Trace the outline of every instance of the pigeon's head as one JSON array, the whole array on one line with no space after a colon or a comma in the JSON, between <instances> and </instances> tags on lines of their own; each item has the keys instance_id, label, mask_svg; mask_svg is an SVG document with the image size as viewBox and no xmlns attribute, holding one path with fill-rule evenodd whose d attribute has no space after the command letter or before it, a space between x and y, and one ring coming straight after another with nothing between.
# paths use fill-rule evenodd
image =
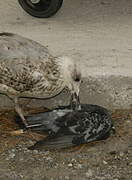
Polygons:
<instances>
[{"instance_id":1,"label":"pigeon's head","mask_svg":"<svg viewBox=\"0 0 132 180\"><path fill-rule=\"evenodd\" d=\"M72 108L77 110L78 109L80 108L79 96L81 80L81 73L79 67L79 66L72 58L66 57L59 57L59 61L60 67L62 78L64 82L65 87L68 88L71 94L71 104Z\"/></svg>"}]
</instances>

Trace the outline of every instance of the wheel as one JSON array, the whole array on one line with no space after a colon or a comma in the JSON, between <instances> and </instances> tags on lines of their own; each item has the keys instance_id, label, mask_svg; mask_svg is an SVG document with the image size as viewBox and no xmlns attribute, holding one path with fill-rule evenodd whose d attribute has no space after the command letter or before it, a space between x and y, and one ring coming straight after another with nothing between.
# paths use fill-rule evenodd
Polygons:
<instances>
[{"instance_id":1,"label":"wheel","mask_svg":"<svg viewBox=\"0 0 132 180\"><path fill-rule=\"evenodd\" d=\"M61 8L63 1L64 0L18 0L19 3L24 10L31 15L35 17L41 18L45 18L49 17L53 15Z\"/></svg>"}]
</instances>

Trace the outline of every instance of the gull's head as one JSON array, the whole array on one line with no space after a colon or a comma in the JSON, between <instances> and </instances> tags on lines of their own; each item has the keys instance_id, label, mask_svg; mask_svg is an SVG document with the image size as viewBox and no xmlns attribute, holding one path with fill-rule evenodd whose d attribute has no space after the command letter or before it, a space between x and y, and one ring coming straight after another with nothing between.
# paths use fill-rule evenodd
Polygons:
<instances>
[{"instance_id":1,"label":"gull's head","mask_svg":"<svg viewBox=\"0 0 132 180\"><path fill-rule=\"evenodd\" d=\"M56 58L58 59L61 75L64 82L65 87L68 88L71 94L71 105L73 109L77 109L80 108L79 96L81 80L81 73L79 67L79 66L72 58L64 56L65 57L60 57Z\"/></svg>"}]
</instances>

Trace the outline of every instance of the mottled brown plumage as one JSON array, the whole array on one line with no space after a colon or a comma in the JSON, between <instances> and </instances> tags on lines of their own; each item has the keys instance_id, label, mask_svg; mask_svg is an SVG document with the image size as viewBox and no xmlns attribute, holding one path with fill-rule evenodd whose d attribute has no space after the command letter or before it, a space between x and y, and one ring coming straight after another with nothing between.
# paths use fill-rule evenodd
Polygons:
<instances>
[{"instance_id":1,"label":"mottled brown plumage","mask_svg":"<svg viewBox=\"0 0 132 180\"><path fill-rule=\"evenodd\" d=\"M0 33L0 93L5 94L12 99L15 105L15 108L25 124L27 125L21 109L19 106L18 99L20 97L43 98L49 98L54 96L60 93L66 86L70 90L71 94L76 94L78 97L81 76L80 75L80 71L78 71L77 66L73 60L67 57L53 57L49 52L47 48L43 46L36 42L15 34L9 33Z\"/></svg>"}]
</instances>

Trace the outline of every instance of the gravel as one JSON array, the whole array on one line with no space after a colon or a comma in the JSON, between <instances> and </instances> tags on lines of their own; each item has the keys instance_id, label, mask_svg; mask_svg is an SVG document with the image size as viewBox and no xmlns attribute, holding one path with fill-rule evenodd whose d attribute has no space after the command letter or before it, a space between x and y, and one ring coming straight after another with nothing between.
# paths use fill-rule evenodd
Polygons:
<instances>
[{"instance_id":1,"label":"gravel","mask_svg":"<svg viewBox=\"0 0 132 180\"><path fill-rule=\"evenodd\" d=\"M130 180L132 179L132 124L132 120L131 116L132 110L118 110L114 112L113 111L112 115L116 131L116 133L111 135L107 140L88 144L80 147L77 149L65 149L53 151L41 151L35 150L31 151L27 148L36 141L28 137L26 133L22 136L11 136L7 133L5 127L5 132L2 133L0 144L0 179L19 180L19 179L30 180L80 180ZM11 119L12 118L8 119L9 115L8 112L5 117L5 121L2 121L4 127L4 122L11 120L12 124L12 131L14 128L18 128ZM8 128L9 131L9 125L5 124ZM3 129L1 126L0 128L2 131Z\"/></svg>"}]
</instances>

